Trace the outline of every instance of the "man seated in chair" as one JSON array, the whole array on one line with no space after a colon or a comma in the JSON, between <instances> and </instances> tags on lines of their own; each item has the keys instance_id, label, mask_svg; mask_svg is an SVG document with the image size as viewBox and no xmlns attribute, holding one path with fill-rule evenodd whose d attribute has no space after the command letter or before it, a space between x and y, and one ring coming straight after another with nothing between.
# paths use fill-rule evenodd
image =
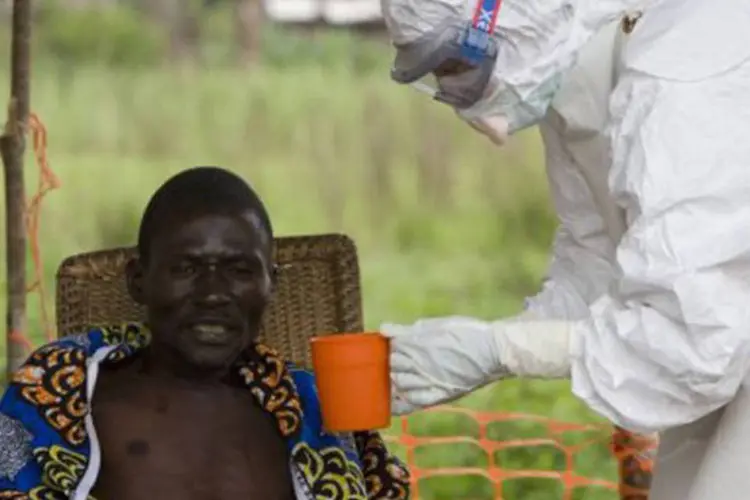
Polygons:
<instances>
[{"instance_id":1,"label":"man seated in chair","mask_svg":"<svg viewBox=\"0 0 750 500\"><path fill-rule=\"evenodd\" d=\"M184 171L167 181L150 200L142 219L138 237L139 258L128 263L127 276L130 296L146 308L148 329L138 325L103 326L43 346L15 373L0 403L0 499L199 500L231 500L408 499L408 473L397 459L388 454L379 435L373 431L336 436L323 431L313 375L284 361L274 350L257 342L262 316L274 291L275 269L272 259L273 228L262 202L244 180L220 168L200 167Z\"/></svg>"}]
</instances>

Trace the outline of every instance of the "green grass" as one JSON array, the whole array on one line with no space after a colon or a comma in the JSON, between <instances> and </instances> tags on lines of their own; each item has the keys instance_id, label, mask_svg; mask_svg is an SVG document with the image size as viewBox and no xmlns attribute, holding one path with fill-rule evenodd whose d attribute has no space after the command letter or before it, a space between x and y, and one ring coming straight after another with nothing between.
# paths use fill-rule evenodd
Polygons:
<instances>
[{"instance_id":1,"label":"green grass","mask_svg":"<svg viewBox=\"0 0 750 500\"><path fill-rule=\"evenodd\" d=\"M49 130L49 159L63 186L50 194L43 208L41 232L46 286L51 290L55 268L64 256L98 247L133 243L141 209L154 189L172 173L196 164L219 164L241 173L258 189L268 205L279 235L339 231L354 237L360 250L367 325L376 329L381 321L408 322L427 315L464 314L494 319L520 311L523 298L537 290L545 268L554 222L548 198L539 140L534 130L517 138L500 151L459 121L452 112L388 81L386 69L363 77L346 70L307 66L247 71L218 67L201 71L159 69L120 71L89 65L69 69L39 64L33 79L33 106ZM568 383L510 381L480 391L460 403L477 410L527 412L573 422L599 421L569 394ZM421 499L492 498L492 492L481 480L425 480ZM565 464L559 452L551 448L507 450L497 456L504 467L558 469ZM483 465L487 459L475 446L455 446L417 453L419 465ZM476 435L476 423L443 416L413 416L413 433ZM614 479L614 467L605 448L607 432L595 434L601 444L580 456L575 468L588 476ZM506 482L505 498L529 500L559 498L557 483L541 480ZM507 439L542 432L529 423L490 429L491 436ZM593 490L578 493L575 499L612 500L616 495ZM38 302L29 302L30 332L39 332ZM30 191L37 179L32 161L27 162L27 181ZM0 95L7 95L7 76L0 73Z\"/></svg>"}]
</instances>

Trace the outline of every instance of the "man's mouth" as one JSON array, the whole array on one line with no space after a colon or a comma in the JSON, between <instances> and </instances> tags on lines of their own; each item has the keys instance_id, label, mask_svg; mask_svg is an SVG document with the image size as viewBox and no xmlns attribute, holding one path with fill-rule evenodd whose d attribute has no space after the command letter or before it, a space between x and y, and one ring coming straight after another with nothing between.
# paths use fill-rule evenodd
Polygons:
<instances>
[{"instance_id":1,"label":"man's mouth","mask_svg":"<svg viewBox=\"0 0 750 500\"><path fill-rule=\"evenodd\" d=\"M194 333L197 340L203 344L216 345L220 345L228 343L233 336L232 332L226 325L214 323L196 323L192 325L191 329Z\"/></svg>"}]
</instances>

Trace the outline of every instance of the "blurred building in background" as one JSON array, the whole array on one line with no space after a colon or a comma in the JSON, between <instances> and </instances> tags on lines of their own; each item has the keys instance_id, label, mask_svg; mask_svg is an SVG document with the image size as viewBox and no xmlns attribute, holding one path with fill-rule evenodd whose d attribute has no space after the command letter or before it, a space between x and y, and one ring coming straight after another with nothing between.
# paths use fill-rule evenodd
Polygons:
<instances>
[{"instance_id":1,"label":"blurred building in background","mask_svg":"<svg viewBox=\"0 0 750 500\"><path fill-rule=\"evenodd\" d=\"M173 60L197 60L206 40L205 33L207 19L217 12L231 12L231 24L225 32L231 36L241 63L254 64L259 60L262 49L264 28L270 25L294 29L303 33L307 31L328 31L340 29L363 35L374 35L378 38L383 38L385 31L379 0L45 0L33 3L37 21L43 17L53 18L49 12L88 13L92 11L107 12L129 10L161 28L161 32L168 38L169 58ZM9 20L11 0L0 0L0 21L5 27Z\"/></svg>"},{"instance_id":2,"label":"blurred building in background","mask_svg":"<svg viewBox=\"0 0 750 500\"><path fill-rule=\"evenodd\" d=\"M262 0L264 12L269 20L283 24L289 23L300 24L324 24L334 26L378 25L382 23L382 15L380 5L380 0Z\"/></svg>"}]
</instances>

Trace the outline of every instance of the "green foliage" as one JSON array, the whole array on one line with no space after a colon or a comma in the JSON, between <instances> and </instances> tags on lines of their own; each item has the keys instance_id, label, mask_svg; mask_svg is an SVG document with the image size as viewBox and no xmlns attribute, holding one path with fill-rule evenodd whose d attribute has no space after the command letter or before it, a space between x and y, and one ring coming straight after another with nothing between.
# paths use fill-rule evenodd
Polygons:
<instances>
[{"instance_id":1,"label":"green foliage","mask_svg":"<svg viewBox=\"0 0 750 500\"><path fill-rule=\"evenodd\" d=\"M37 60L53 61L71 73L75 65L102 65L119 68L152 67L161 64L168 56L169 37L164 28L145 14L144 1L130 2L114 2L110 5L93 8L65 8L62 0L47 0L39 4L34 27ZM268 23L262 27L262 46L261 61L265 67L280 69L294 67L322 68L372 74L387 67L388 62L383 50L387 45L385 38L362 39L346 29L328 30L299 28L293 29ZM191 4L198 12L195 16L197 28L201 34L198 51L202 60L214 65L230 63L235 56L233 10L230 3L222 1L202 7ZM7 37L7 26L0 26L0 36ZM0 62L8 55L0 54Z\"/></svg>"},{"instance_id":2,"label":"green foliage","mask_svg":"<svg viewBox=\"0 0 750 500\"><path fill-rule=\"evenodd\" d=\"M37 43L41 49L41 54L50 56L63 65L95 61L108 66L128 67L154 64L162 60L165 52L166 38L153 23L126 4L115 3L111 7L72 9L63 7L58 0L46 0L41 3L36 22Z\"/></svg>"},{"instance_id":3,"label":"green foliage","mask_svg":"<svg viewBox=\"0 0 750 500\"><path fill-rule=\"evenodd\" d=\"M328 70L343 70L355 73L370 74L387 70L387 60L384 56L387 51L387 44L382 40L374 39L370 40L364 39L349 31L341 30L303 34L280 26L269 25L264 29L262 57L265 67L283 68L298 67L302 66L324 68Z\"/></svg>"}]
</instances>

